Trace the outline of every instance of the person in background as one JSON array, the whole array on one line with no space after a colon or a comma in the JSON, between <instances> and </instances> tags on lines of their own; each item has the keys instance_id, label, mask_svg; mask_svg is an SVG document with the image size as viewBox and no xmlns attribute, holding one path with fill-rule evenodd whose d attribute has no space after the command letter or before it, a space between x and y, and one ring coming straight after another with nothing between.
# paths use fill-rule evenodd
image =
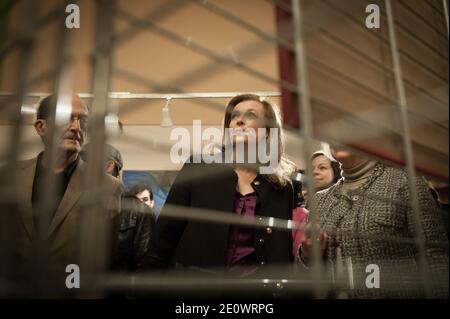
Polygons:
<instances>
[{"instance_id":1,"label":"person in background","mask_svg":"<svg viewBox=\"0 0 450 319\"><path fill-rule=\"evenodd\" d=\"M347 291L351 298L402 298L423 297L423 282L419 272L420 262L419 250L415 241L418 235L415 226L415 215L411 205L411 194L408 185L408 175L406 169L394 168L375 160L364 158L344 149L331 148L331 155L341 163L343 177L336 184L315 194L313 199L316 205L316 211L310 213L316 214L320 224L310 228L318 227L318 232L306 231L299 251L300 259L306 267L310 266L312 241L317 239L324 259L334 265L334 269L345 267L352 275L352 287ZM424 237L425 257L431 279L432 298L448 298L448 244L438 210L424 179L418 175L414 183L417 191L420 214L421 231ZM376 265L381 273L376 283L377 290L367 284L367 269L368 265Z\"/></svg>"},{"instance_id":2,"label":"person in background","mask_svg":"<svg viewBox=\"0 0 450 319\"><path fill-rule=\"evenodd\" d=\"M105 156L104 169L105 173L119 179L120 181L120 174L123 167L123 162L121 153L113 146L109 144L104 144L105 152ZM81 158L85 161L87 161L88 154L87 151L90 144L86 144L83 148L80 153Z\"/></svg>"},{"instance_id":3,"label":"person in background","mask_svg":"<svg viewBox=\"0 0 450 319\"><path fill-rule=\"evenodd\" d=\"M120 213L120 225L118 237L118 250L114 257L113 270L135 271L141 268L141 261L147 252L154 228L155 220L155 215L151 208L136 197L134 193L126 192L122 200L122 209ZM104 171L119 180L123 166L122 156L119 150L106 143L105 150ZM88 160L87 147L82 152L84 158Z\"/></svg>"},{"instance_id":4,"label":"person in background","mask_svg":"<svg viewBox=\"0 0 450 319\"><path fill-rule=\"evenodd\" d=\"M129 193L133 196L134 196L151 208L155 207L154 206L154 199L152 189L143 184L137 184L135 185L134 185L130 188Z\"/></svg>"},{"instance_id":5,"label":"person in background","mask_svg":"<svg viewBox=\"0 0 450 319\"><path fill-rule=\"evenodd\" d=\"M242 143L245 146L260 139L267 143L269 139L269 128L278 128L277 147L278 160L273 174L260 174L257 164L245 163L194 163L188 160L183 166L170 190L166 203L157 223L155 239L151 244L146 260L148 267L154 269L177 266L211 273L223 271L240 276L251 276L263 271L267 266L294 262L293 239L291 233L270 227L264 228L254 228L235 225L208 223L187 219L170 219L164 216L169 205L181 206L185 212L192 208L198 208L217 211L223 214L233 214L251 218L260 216L287 219L292 219L292 213L295 206L291 177L295 170L295 165L284 156L284 141L279 114L272 104L256 95L244 94L232 98L226 107L224 125L224 144L235 148ZM230 136L225 132L228 127L236 130L237 134ZM245 134L252 129L256 134Z\"/></svg>"},{"instance_id":6,"label":"person in background","mask_svg":"<svg viewBox=\"0 0 450 319\"><path fill-rule=\"evenodd\" d=\"M331 186L337 182L341 177L341 172L340 163L326 155L324 151L320 150L313 153L311 160L311 166L313 177L313 181L316 192L327 188ZM305 183L303 182L302 192L303 198L304 207L308 207L308 191Z\"/></svg>"},{"instance_id":7,"label":"person in background","mask_svg":"<svg viewBox=\"0 0 450 319\"><path fill-rule=\"evenodd\" d=\"M449 209L448 188L448 184L443 182L435 181L428 181L428 185L433 197L437 204L441 212L442 219L446 229L447 237L448 239L449 229Z\"/></svg>"},{"instance_id":8,"label":"person in background","mask_svg":"<svg viewBox=\"0 0 450 319\"><path fill-rule=\"evenodd\" d=\"M325 189L331 186L337 182L341 177L341 173L340 164L335 160L330 158L322 151L317 151L313 153L311 159L312 169L315 188L317 192L318 191Z\"/></svg>"},{"instance_id":9,"label":"person in background","mask_svg":"<svg viewBox=\"0 0 450 319\"><path fill-rule=\"evenodd\" d=\"M5 247L8 251L12 248L13 254L9 264L15 273L5 281L0 278L4 284L13 278L13 286L30 297L37 293L37 297L54 297L71 296L72 291L66 288L66 267L70 264L80 265L81 220L90 194L85 191L85 182L87 178L87 165L79 155L87 136L89 110L85 102L75 95L70 98L69 110L60 113L57 95L50 95L41 101L37 110L37 118L34 124L35 131L42 139L45 149L35 158L19 162L19 191L23 205L16 210L4 210L0 207L2 213L15 213L13 220L17 219L18 223L10 225L10 230L14 235L10 240L10 247ZM107 191L101 201L105 214L99 215L104 221L104 229L107 234L117 227L123 189L121 183L116 179L105 174L102 187ZM47 253L39 260L45 260L47 271L38 272L35 255L40 251ZM48 175L53 173L54 193L45 195L45 190L49 188L46 184ZM56 118L62 118L61 113L70 115L62 123L51 120L51 112L56 112ZM49 148L51 138L55 139L53 152L55 159L52 164ZM115 245L115 236L106 236L113 252ZM44 239L45 251L38 245L39 237ZM41 282L41 287L34 286L38 277ZM111 258L109 250L106 254L107 259ZM50 135L52 127L56 133ZM0 170L8 169L8 165Z\"/></svg>"}]
</instances>

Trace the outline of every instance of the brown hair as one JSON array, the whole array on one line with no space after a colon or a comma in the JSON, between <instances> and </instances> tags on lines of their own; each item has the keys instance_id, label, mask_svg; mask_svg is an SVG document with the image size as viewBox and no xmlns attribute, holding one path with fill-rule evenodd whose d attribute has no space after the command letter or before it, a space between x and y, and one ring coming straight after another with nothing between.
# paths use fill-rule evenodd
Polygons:
<instances>
[{"instance_id":1,"label":"brown hair","mask_svg":"<svg viewBox=\"0 0 450 319\"><path fill-rule=\"evenodd\" d=\"M228 142L225 129L228 128L231 122L231 116L233 111L237 104L246 101L255 101L260 103L263 105L265 117L265 125L266 129L274 128L278 128L278 164L274 173L268 176L268 180L279 186L284 186L291 182L291 176L296 169L295 164L286 157L284 150L284 136L282 127L281 116L278 108L274 105L254 94L242 94L234 97L228 102L225 113L224 124L223 146Z\"/></svg>"},{"instance_id":2,"label":"brown hair","mask_svg":"<svg viewBox=\"0 0 450 319\"><path fill-rule=\"evenodd\" d=\"M323 151L319 150L319 151L314 152L311 158L311 161L313 161L316 157L323 156L328 160L330 161L330 165L332 169L333 173L333 177L332 182L334 184L342 177L341 172L340 163L331 158Z\"/></svg>"}]
</instances>

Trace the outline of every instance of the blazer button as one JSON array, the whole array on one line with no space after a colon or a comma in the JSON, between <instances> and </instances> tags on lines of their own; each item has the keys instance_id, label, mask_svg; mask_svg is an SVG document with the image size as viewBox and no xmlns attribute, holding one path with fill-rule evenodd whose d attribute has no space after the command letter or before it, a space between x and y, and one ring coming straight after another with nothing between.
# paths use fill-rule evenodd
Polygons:
<instances>
[{"instance_id":1,"label":"blazer button","mask_svg":"<svg viewBox=\"0 0 450 319\"><path fill-rule=\"evenodd\" d=\"M254 180L254 185L258 186L259 184L260 186L260 181L256 180L255 182Z\"/></svg>"},{"instance_id":2,"label":"blazer button","mask_svg":"<svg viewBox=\"0 0 450 319\"><path fill-rule=\"evenodd\" d=\"M359 196L357 195L355 195L352 197L353 201L358 201L359 200Z\"/></svg>"},{"instance_id":3,"label":"blazer button","mask_svg":"<svg viewBox=\"0 0 450 319\"><path fill-rule=\"evenodd\" d=\"M259 240L259 244L262 245L264 245L264 239L260 238Z\"/></svg>"},{"instance_id":4,"label":"blazer button","mask_svg":"<svg viewBox=\"0 0 450 319\"><path fill-rule=\"evenodd\" d=\"M261 260L260 265L265 265L265 263L266 262L262 261Z\"/></svg>"},{"instance_id":5,"label":"blazer button","mask_svg":"<svg viewBox=\"0 0 450 319\"><path fill-rule=\"evenodd\" d=\"M266 231L268 235L269 234L272 234L272 228L271 227L267 227Z\"/></svg>"}]
</instances>

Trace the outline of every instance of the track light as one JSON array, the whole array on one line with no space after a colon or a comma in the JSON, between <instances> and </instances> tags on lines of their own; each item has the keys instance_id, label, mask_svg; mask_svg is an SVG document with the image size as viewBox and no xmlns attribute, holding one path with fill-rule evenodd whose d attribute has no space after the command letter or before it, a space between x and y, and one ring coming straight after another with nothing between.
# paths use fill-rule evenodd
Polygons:
<instances>
[{"instance_id":1,"label":"track light","mask_svg":"<svg viewBox=\"0 0 450 319\"><path fill-rule=\"evenodd\" d=\"M166 105L163 107L162 112L162 117L161 126L164 127L171 127L173 124L170 114L169 110L169 106L171 99L169 96L167 99L166 97Z\"/></svg>"}]
</instances>

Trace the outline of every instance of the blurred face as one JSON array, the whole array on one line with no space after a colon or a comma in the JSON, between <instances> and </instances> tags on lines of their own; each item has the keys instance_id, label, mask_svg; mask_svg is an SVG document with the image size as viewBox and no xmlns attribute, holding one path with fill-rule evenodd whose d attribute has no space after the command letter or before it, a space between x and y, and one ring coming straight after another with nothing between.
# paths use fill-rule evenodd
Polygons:
<instances>
[{"instance_id":1,"label":"blurred face","mask_svg":"<svg viewBox=\"0 0 450 319\"><path fill-rule=\"evenodd\" d=\"M78 153L80 152L86 137L88 114L88 109L86 105L78 96L74 95L71 102L70 117L67 122L62 124L60 128L60 133L61 135L58 141L58 148L64 152L69 154ZM35 127L39 135L45 139L46 136L49 131L49 125L48 120L40 119L35 122Z\"/></svg>"},{"instance_id":2,"label":"blurred face","mask_svg":"<svg viewBox=\"0 0 450 319\"><path fill-rule=\"evenodd\" d=\"M136 193L136 197L146 204L148 206L151 208L153 208L154 204L154 201L150 199L150 192L147 190L145 190L141 192L137 194Z\"/></svg>"},{"instance_id":3,"label":"blurred face","mask_svg":"<svg viewBox=\"0 0 450 319\"><path fill-rule=\"evenodd\" d=\"M77 96L73 96L72 101L72 111L70 121L65 127L61 144L61 148L65 151L75 153L73 152L79 153L84 142L86 137L87 124L88 118L88 109L85 103Z\"/></svg>"},{"instance_id":4,"label":"blurred face","mask_svg":"<svg viewBox=\"0 0 450 319\"><path fill-rule=\"evenodd\" d=\"M348 168L352 168L358 165L364 161L364 159L354 154L349 151L343 149L331 148L331 153L334 159L335 159L342 164L342 168L344 169Z\"/></svg>"},{"instance_id":5,"label":"blurred face","mask_svg":"<svg viewBox=\"0 0 450 319\"><path fill-rule=\"evenodd\" d=\"M329 159L322 155L315 157L312 161L313 177L316 189L321 190L327 188L332 185L333 177L334 179L334 173Z\"/></svg>"},{"instance_id":6,"label":"blurred face","mask_svg":"<svg viewBox=\"0 0 450 319\"><path fill-rule=\"evenodd\" d=\"M265 128L265 113L263 105L259 102L249 100L251 101L244 101L237 104L233 110L231 116L231 120L229 126L230 128L234 129L233 144L237 142L247 142L250 140L257 140L258 136L258 128ZM255 134L253 136L253 130Z\"/></svg>"}]
</instances>

